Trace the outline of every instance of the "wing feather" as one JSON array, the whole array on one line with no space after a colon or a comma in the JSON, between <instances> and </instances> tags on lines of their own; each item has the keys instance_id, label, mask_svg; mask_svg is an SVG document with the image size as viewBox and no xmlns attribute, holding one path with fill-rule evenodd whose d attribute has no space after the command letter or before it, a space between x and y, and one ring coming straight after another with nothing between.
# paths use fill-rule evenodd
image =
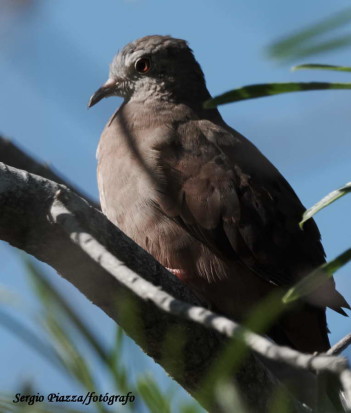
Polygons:
<instances>
[{"instance_id":1,"label":"wing feather","mask_svg":"<svg viewBox=\"0 0 351 413\"><path fill-rule=\"evenodd\" d=\"M291 187L279 172L261 153L256 147L238 133L225 126L221 127L206 120L194 120L178 124L172 149L160 150L160 162L166 178L167 186L162 194L176 193L175 199L180 200L173 209L172 218L196 238L212 250L218 257L230 260L240 260L250 269L268 282L281 286L290 286L325 261L324 251L320 241L320 234L316 225L311 219L302 231L298 225L304 211L304 207ZM344 305L334 287L334 281L330 280L326 287L330 300L329 305L336 307ZM164 202L160 197L161 210Z\"/></svg>"}]
</instances>

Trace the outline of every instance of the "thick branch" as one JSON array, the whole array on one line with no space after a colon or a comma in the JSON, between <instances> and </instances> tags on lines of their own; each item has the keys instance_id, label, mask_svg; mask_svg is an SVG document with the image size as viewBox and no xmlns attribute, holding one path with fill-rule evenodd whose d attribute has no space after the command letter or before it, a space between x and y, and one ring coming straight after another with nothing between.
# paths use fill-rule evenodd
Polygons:
<instances>
[{"instance_id":1,"label":"thick branch","mask_svg":"<svg viewBox=\"0 0 351 413\"><path fill-rule=\"evenodd\" d=\"M81 227L74 214L81 210L75 198L59 191L56 195L51 211L54 221L60 224L69 235L71 239L85 251L91 259L98 263L121 283L132 291L145 301L149 300L166 313L173 314L213 329L226 336L242 340L253 351L267 359L288 364L293 367L312 371L316 373L323 372L331 372L342 383L347 402L351 407L351 385L349 364L345 358L321 354L322 355L304 354L290 348L276 345L267 339L250 331L231 320L198 306L178 300L166 292L161 290L126 267L101 244ZM351 337L346 337L339 345L345 346Z\"/></svg>"},{"instance_id":2,"label":"thick branch","mask_svg":"<svg viewBox=\"0 0 351 413\"><path fill-rule=\"evenodd\" d=\"M43 177L55 182L66 186L85 199L88 200L91 205L100 210L99 204L80 191L79 189L56 173L46 164L38 161L23 151L8 139L0 136L0 161L8 165Z\"/></svg>"},{"instance_id":3,"label":"thick branch","mask_svg":"<svg viewBox=\"0 0 351 413\"><path fill-rule=\"evenodd\" d=\"M158 286L176 298L192 303L197 302L188 290L171 274L107 220L103 215L61 185L0 163L0 238L14 246L22 249L55 268L61 275L77 287L90 300L98 306L123 327L128 334L152 357L158 362L185 388L196 397L196 392L201 388L201 383L223 346L223 341L219 335L193 322L182 320L171 314L166 314L150 302L138 299L132 291L119 283L116 279L88 256L79 246L74 244L63 229L49 219L55 195L59 190L75 201L77 207L74 211L74 215L84 229L109 250L121 263L121 269L125 266L146 280ZM277 384L272 376L256 358L251 355L245 360L245 364L236 373L237 385L244 400L253 412L258 411L263 412L267 411L271 396ZM185 334L183 357L184 371L179 371L180 360L169 361L173 357L162 357L160 344L166 332L175 327L182 329ZM132 318L138 323L130 323L130 313L135 307L138 317ZM294 403L293 412L305 411ZM59 218L64 219L64 213Z\"/></svg>"}]
</instances>

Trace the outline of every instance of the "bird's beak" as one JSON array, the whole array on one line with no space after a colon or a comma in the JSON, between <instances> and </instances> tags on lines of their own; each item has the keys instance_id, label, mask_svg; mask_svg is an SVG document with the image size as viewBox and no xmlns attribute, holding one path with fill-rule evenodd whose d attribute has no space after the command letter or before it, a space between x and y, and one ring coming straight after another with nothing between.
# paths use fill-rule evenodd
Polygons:
<instances>
[{"instance_id":1,"label":"bird's beak","mask_svg":"<svg viewBox=\"0 0 351 413\"><path fill-rule=\"evenodd\" d=\"M88 108L92 107L93 106L101 100L106 97L108 97L114 95L117 89L117 83L115 79L108 79L91 97L88 104Z\"/></svg>"}]
</instances>

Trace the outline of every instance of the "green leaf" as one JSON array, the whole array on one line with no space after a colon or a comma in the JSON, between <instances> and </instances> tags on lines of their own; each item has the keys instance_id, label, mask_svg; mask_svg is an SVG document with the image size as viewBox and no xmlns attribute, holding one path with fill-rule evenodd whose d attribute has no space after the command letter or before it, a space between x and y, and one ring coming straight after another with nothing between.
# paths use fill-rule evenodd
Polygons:
<instances>
[{"instance_id":1,"label":"green leaf","mask_svg":"<svg viewBox=\"0 0 351 413\"><path fill-rule=\"evenodd\" d=\"M180 408L180 412L183 413L203 413L204 411L201 407L194 402L195 403L190 404L191 403L183 403Z\"/></svg>"},{"instance_id":2,"label":"green leaf","mask_svg":"<svg viewBox=\"0 0 351 413\"><path fill-rule=\"evenodd\" d=\"M219 380L216 384L216 390L215 388L216 396L216 400L218 404L221 408L220 411L224 413L230 413L234 412L239 413L248 413L249 411L247 407L246 407L238 389L232 381L223 381Z\"/></svg>"},{"instance_id":3,"label":"green leaf","mask_svg":"<svg viewBox=\"0 0 351 413\"><path fill-rule=\"evenodd\" d=\"M308 45L304 47L297 48L290 52L291 56L287 55L285 58L290 61L305 58L309 56L315 55L328 52L332 50L336 50L351 45L351 35L343 35L338 37L322 42L315 44Z\"/></svg>"},{"instance_id":4,"label":"green leaf","mask_svg":"<svg viewBox=\"0 0 351 413\"><path fill-rule=\"evenodd\" d=\"M250 351L245 341L245 331L243 328L236 332L234 336L228 343L220 354L216 356L216 361L210 369L202 382L196 397L197 400L202 400L204 404L211 405L217 397L216 391L216 384L220 381L225 382L231 379L233 372L237 371L240 365ZM258 303L246 316L242 323L243 327L258 334L265 334L274 323L289 307L282 300L282 293L279 291L274 291ZM218 403L217 399L215 402Z\"/></svg>"},{"instance_id":5,"label":"green leaf","mask_svg":"<svg viewBox=\"0 0 351 413\"><path fill-rule=\"evenodd\" d=\"M292 67L292 69L293 71L305 69L312 69L329 70L336 71L351 72L351 67L344 66L340 66L323 64L301 64L303 65L299 65Z\"/></svg>"},{"instance_id":6,"label":"green leaf","mask_svg":"<svg viewBox=\"0 0 351 413\"><path fill-rule=\"evenodd\" d=\"M319 38L324 37L331 32L348 24L351 20L351 9L347 8L319 22L312 24L296 33L287 36L271 45L268 49L268 51L271 57L282 60L293 59L297 57L305 56L322 52L330 51L348 45L350 42L350 35L342 36L325 41L320 41Z\"/></svg>"},{"instance_id":7,"label":"green leaf","mask_svg":"<svg viewBox=\"0 0 351 413\"><path fill-rule=\"evenodd\" d=\"M24 259L25 265L34 283L35 291L40 300L43 304L47 303L51 306L56 305L57 309L55 310L57 316L60 314L65 315L68 321L75 326L77 331L82 335L87 343L92 347L103 362L108 363L109 361L109 356L104 346L83 319L65 299L59 291L48 279L38 266L32 260Z\"/></svg>"},{"instance_id":8,"label":"green leaf","mask_svg":"<svg viewBox=\"0 0 351 413\"><path fill-rule=\"evenodd\" d=\"M303 227L304 223L308 220L318 212L346 194L350 192L351 192L351 182L349 182L342 187L338 189L333 191L326 196L321 200L315 204L315 205L308 209L304 212L302 221L299 224L301 228Z\"/></svg>"},{"instance_id":9,"label":"green leaf","mask_svg":"<svg viewBox=\"0 0 351 413\"><path fill-rule=\"evenodd\" d=\"M185 369L184 361L186 337L186 332L183 328L176 324L168 329L165 334L161 343L160 341L160 348L162 364L166 369L166 372L169 368L169 370L173 371L173 378L182 377L184 374L184 367Z\"/></svg>"},{"instance_id":10,"label":"green leaf","mask_svg":"<svg viewBox=\"0 0 351 413\"><path fill-rule=\"evenodd\" d=\"M123 330L118 326L116 328L115 343L110 353L109 359L109 363L107 367L109 371L113 378L115 385L122 393L126 393L134 387L130 379L130 375L125 367L121 361L123 361L122 355L123 353L123 345L125 338Z\"/></svg>"},{"instance_id":11,"label":"green leaf","mask_svg":"<svg viewBox=\"0 0 351 413\"><path fill-rule=\"evenodd\" d=\"M288 413L292 411L293 410L291 404L288 390L286 387L282 386L278 386L274 389L272 397L270 401L269 412L270 413Z\"/></svg>"},{"instance_id":12,"label":"green leaf","mask_svg":"<svg viewBox=\"0 0 351 413\"><path fill-rule=\"evenodd\" d=\"M56 349L61 356L61 358L63 365L67 370L69 374L76 378L88 391L95 391L96 387L94 383L94 379L90 370L88 360L82 356L68 331L68 329L53 316L49 314L46 317L46 324L48 329L54 340L53 344L55 345Z\"/></svg>"},{"instance_id":13,"label":"green leaf","mask_svg":"<svg viewBox=\"0 0 351 413\"><path fill-rule=\"evenodd\" d=\"M158 386L152 377L148 375L149 376L145 376L138 379L137 388L138 394L140 394L148 407L151 413L157 413L161 412L166 413L170 413L171 401L166 398L161 392Z\"/></svg>"},{"instance_id":14,"label":"green leaf","mask_svg":"<svg viewBox=\"0 0 351 413\"><path fill-rule=\"evenodd\" d=\"M51 284L45 275L35 263L29 259L25 259L24 261L35 287L35 290L42 304L49 309L42 313L44 323L52 337L52 344L59 356L59 360L62 366L70 376L75 378L79 383L89 391L94 391L100 393L97 389L95 384L95 380L90 367L90 360L82 355L77 346L74 338L71 333L71 326L74 326L74 332L79 332L86 342L90 344L91 346L106 364L109 362L109 356L103 347L83 320L66 301L56 288L55 286ZM96 406L96 410L102 413L108 412L100 401Z\"/></svg>"},{"instance_id":15,"label":"green leaf","mask_svg":"<svg viewBox=\"0 0 351 413\"><path fill-rule=\"evenodd\" d=\"M290 303L296 300L309 294L325 283L327 279L331 277L337 270L346 264L351 260L351 248L338 256L333 260L329 262L324 264L313 271L307 276L297 283L294 287L290 288L283 298L283 303Z\"/></svg>"},{"instance_id":16,"label":"green leaf","mask_svg":"<svg viewBox=\"0 0 351 413\"><path fill-rule=\"evenodd\" d=\"M0 326L5 328L18 337L21 341L25 343L44 358L55 367L60 367L60 360L58 355L54 348L49 343L45 343L41 338L24 324L10 315L0 311Z\"/></svg>"},{"instance_id":17,"label":"green leaf","mask_svg":"<svg viewBox=\"0 0 351 413\"><path fill-rule=\"evenodd\" d=\"M204 103L204 108L213 108L219 105L243 100L264 97L285 93L306 91L336 89L351 89L351 83L341 83L319 82L291 82L287 83L271 83L250 85L235 89L213 98Z\"/></svg>"}]
</instances>

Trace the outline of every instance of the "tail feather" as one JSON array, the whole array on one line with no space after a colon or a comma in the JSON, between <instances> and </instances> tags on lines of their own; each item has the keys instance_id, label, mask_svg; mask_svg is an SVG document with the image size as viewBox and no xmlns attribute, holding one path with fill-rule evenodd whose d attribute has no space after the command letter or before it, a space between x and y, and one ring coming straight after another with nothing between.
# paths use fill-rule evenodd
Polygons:
<instances>
[{"instance_id":1,"label":"tail feather","mask_svg":"<svg viewBox=\"0 0 351 413\"><path fill-rule=\"evenodd\" d=\"M348 314L340 307L330 307L332 310L346 317L348 317ZM345 308L351 309L349 307L345 307L344 305L344 309Z\"/></svg>"}]
</instances>

